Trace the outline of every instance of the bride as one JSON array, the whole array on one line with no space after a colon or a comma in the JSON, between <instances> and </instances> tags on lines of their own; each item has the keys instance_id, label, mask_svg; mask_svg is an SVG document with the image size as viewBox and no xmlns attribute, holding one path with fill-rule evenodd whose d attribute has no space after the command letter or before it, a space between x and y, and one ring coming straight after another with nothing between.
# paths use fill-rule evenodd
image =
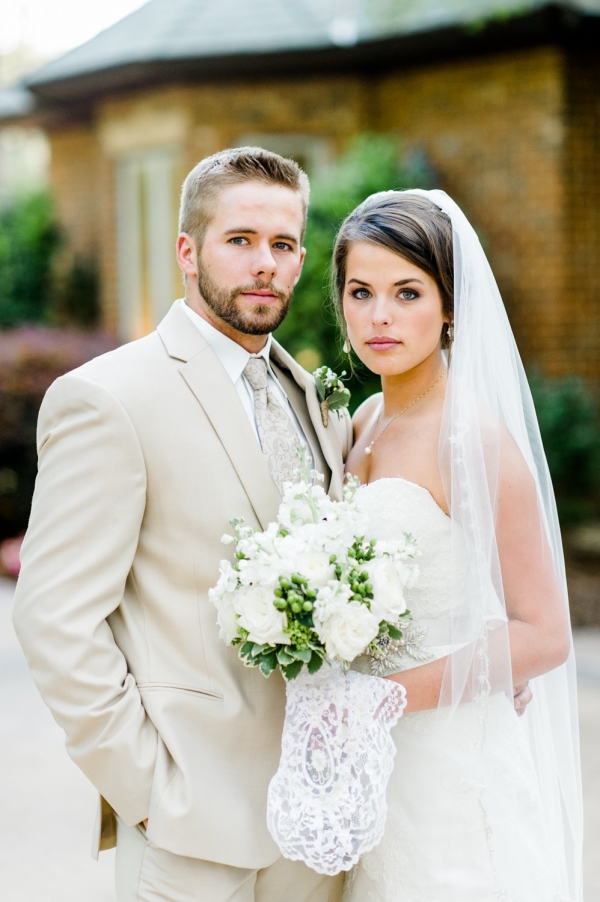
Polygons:
<instances>
[{"instance_id":1,"label":"bride","mask_svg":"<svg viewBox=\"0 0 600 902\"><path fill-rule=\"evenodd\" d=\"M384 838L348 875L344 897L351 902L573 902L581 900L581 803L572 650L561 543L552 490L531 397L501 298L479 240L458 206L441 190L376 193L349 215L338 234L334 254L335 296L346 339L365 366L381 376L383 392L368 399L354 415L355 442L346 467L364 483L359 490L374 536L388 539L412 531L422 551L419 583L405 594L415 623L383 664L364 657L353 666L399 681L406 689L408 705L393 733L397 752L388 791L388 816ZM531 682L535 696L524 718L518 720L512 704L512 686Z\"/></svg>"}]
</instances>

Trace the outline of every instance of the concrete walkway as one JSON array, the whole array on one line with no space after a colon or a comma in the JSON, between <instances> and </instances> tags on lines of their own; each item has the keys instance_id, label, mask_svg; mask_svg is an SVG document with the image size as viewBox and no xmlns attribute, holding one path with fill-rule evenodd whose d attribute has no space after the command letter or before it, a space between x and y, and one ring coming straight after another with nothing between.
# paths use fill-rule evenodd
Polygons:
<instances>
[{"instance_id":1,"label":"concrete walkway","mask_svg":"<svg viewBox=\"0 0 600 902\"><path fill-rule=\"evenodd\" d=\"M0 901L5 902L114 902L113 876L114 852L103 852L98 863L90 858L91 833L96 801L95 791L64 752L63 733L55 724L35 689L13 631L10 618L13 584L0 578ZM579 631L576 637L580 678L580 713L586 818L586 902L598 902L600 895L600 754L600 631Z\"/></svg>"}]
</instances>

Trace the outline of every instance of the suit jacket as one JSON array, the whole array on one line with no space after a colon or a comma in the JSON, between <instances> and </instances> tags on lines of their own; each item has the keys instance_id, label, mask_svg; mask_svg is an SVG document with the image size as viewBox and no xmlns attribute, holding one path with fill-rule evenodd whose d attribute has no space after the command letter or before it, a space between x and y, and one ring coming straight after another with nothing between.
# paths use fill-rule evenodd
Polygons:
<instances>
[{"instance_id":1,"label":"suit jacket","mask_svg":"<svg viewBox=\"0 0 600 902\"><path fill-rule=\"evenodd\" d=\"M280 496L234 386L210 347L182 310L175 304L153 334L94 360L57 380L49 389L40 412L38 432L39 470L14 607L14 624L39 690L65 734L69 754L102 794L98 848L114 845L115 811L131 826L149 817L148 836L157 845L174 853L247 868L266 867L280 855L265 826L267 786L278 765L285 699L284 682L278 673L266 679L255 669L247 669L217 635L216 612L206 594L218 577L218 562L228 552L220 541L234 515L261 529L276 517ZM274 341L270 357L334 498L341 495L344 456L352 439L349 416L331 416L327 430L323 427L313 379Z\"/></svg>"}]
</instances>

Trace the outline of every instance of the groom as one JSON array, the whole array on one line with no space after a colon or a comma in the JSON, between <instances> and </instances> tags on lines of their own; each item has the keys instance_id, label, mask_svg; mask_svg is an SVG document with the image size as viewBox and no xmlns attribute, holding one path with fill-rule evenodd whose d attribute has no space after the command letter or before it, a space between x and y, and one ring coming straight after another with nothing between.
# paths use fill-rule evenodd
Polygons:
<instances>
[{"instance_id":1,"label":"groom","mask_svg":"<svg viewBox=\"0 0 600 902\"><path fill-rule=\"evenodd\" d=\"M206 598L226 549L219 542L232 517L242 517L249 526L264 528L276 517L283 482L294 474L298 444L306 443L331 495L340 497L344 458L352 437L347 413L323 426L313 379L270 337L285 316L302 268L309 187L307 177L294 162L256 147L223 151L197 164L183 185L177 258L185 279L185 299L175 302L155 333L90 362L56 381L43 401L38 430L39 472L15 602L14 623L37 685L66 736L68 753L101 793L96 847L117 846L117 899L122 902L333 902L341 897L342 877L322 877L302 864L283 859L266 829L266 790L278 764L285 701L283 679L276 673L267 680L255 669L245 668L219 637L215 609Z\"/></svg>"}]
</instances>

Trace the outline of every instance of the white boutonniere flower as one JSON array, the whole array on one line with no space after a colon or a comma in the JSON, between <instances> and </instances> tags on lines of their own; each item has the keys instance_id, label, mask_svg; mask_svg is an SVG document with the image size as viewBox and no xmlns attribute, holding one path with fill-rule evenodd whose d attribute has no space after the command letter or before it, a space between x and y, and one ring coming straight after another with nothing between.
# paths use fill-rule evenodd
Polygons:
<instances>
[{"instance_id":1,"label":"white boutonniere flower","mask_svg":"<svg viewBox=\"0 0 600 902\"><path fill-rule=\"evenodd\" d=\"M341 378L328 367L324 366L316 369L313 373L319 400L323 425L327 428L329 421L329 411L336 411L339 417L341 410L347 407L351 396L350 392L344 385ZM346 376L345 370L340 376Z\"/></svg>"}]
</instances>

